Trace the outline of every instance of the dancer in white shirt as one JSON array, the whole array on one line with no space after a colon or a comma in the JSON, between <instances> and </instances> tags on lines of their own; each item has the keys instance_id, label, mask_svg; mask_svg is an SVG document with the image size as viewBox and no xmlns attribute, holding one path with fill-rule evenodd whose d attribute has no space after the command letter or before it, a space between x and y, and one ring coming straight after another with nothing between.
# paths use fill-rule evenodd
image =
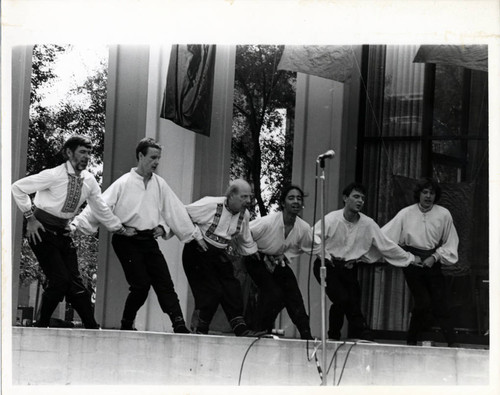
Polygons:
<instances>
[{"instance_id":1,"label":"dancer in white shirt","mask_svg":"<svg viewBox=\"0 0 500 395\"><path fill-rule=\"evenodd\" d=\"M136 147L137 167L117 179L103 194L103 198L126 228L133 231L134 235L129 238L114 234L112 240L113 248L122 266L130 291L125 303L121 324L121 330L132 330L137 312L146 301L151 285L156 293L162 311L169 316L175 333L189 333L185 323L179 302L166 261L159 248L156 238L161 237L165 239L174 234L183 242L188 242L197 238L203 242L200 232L192 223L182 203L168 185L164 179L154 173L161 159L161 147L153 138L143 138ZM98 222L91 207L85 209L72 223L82 232L88 234L97 231Z\"/></svg>"},{"instance_id":2,"label":"dancer in white shirt","mask_svg":"<svg viewBox=\"0 0 500 395\"><path fill-rule=\"evenodd\" d=\"M419 258L401 248L384 234L374 220L360 212L364 204L366 190L363 185L356 183L351 183L343 190L344 208L331 212L325 216L325 264L327 272L326 281L326 292L332 303L329 316L329 338L339 340L345 315L349 323L349 329L350 337L373 340L373 334L366 322L361 310L361 293L357 275L357 261L371 263L378 260L382 257L394 266L405 267L411 264L420 264ZM321 262L319 258L314 263L314 275L320 283L320 270ZM321 224L319 221L315 226L315 235L321 235Z\"/></svg>"},{"instance_id":3,"label":"dancer in white shirt","mask_svg":"<svg viewBox=\"0 0 500 395\"><path fill-rule=\"evenodd\" d=\"M128 236L131 235L122 225L120 220L110 210L101 197L101 191L93 175L86 170L92 145L89 139L81 136L72 136L64 144L62 151L67 160L64 164L18 180L12 186L13 197L27 220L26 237L48 281L47 286L42 297L40 315L35 325L39 327L50 327L50 319L59 302L66 298L80 316L85 328L95 329L99 327L95 320L89 293L83 283L78 269L77 252L72 241L69 223L85 200L93 210L96 216L109 230ZM36 193L32 206L30 195Z\"/></svg>"},{"instance_id":4,"label":"dancer in white shirt","mask_svg":"<svg viewBox=\"0 0 500 395\"><path fill-rule=\"evenodd\" d=\"M298 186L290 185L282 190L280 198L280 211L256 219L250 222L250 227L253 239L256 241L261 259L251 256L245 258L245 265L250 276L259 289L254 321L252 323L253 329L271 331L277 316L282 309L286 307L288 314L300 333L301 339L313 339L310 328L309 318L306 312L302 296L295 275L289 265L290 261L304 252L318 254L320 250L319 237L315 237L314 244L312 231L310 225L297 215L303 210L304 193Z\"/></svg>"},{"instance_id":5,"label":"dancer in white shirt","mask_svg":"<svg viewBox=\"0 0 500 395\"><path fill-rule=\"evenodd\" d=\"M234 333L238 336L257 336L266 332L259 333L248 329L243 316L243 297L240 283L234 274L233 264L228 253L246 256L257 253L257 246L250 233L249 222L250 215L246 207L250 204L251 188L245 180L236 180L231 183L223 197L205 197L191 204L186 206L188 212L193 222L200 228L205 244L205 248L200 248L197 244L192 242L185 245L183 252L183 266L195 300L195 309L198 316L192 327L197 334L208 334L210 323L220 303Z\"/></svg>"},{"instance_id":6,"label":"dancer in white shirt","mask_svg":"<svg viewBox=\"0 0 500 395\"><path fill-rule=\"evenodd\" d=\"M419 267L411 266L403 269L406 281L414 299L414 303L407 338L407 345L416 345L425 327L430 311L436 317L441 327L444 336L449 346L455 346L456 338L447 304L445 280L440 265L454 265L458 260L458 248L459 240L450 212L445 208L436 204L441 195L441 189L438 183L430 178L423 178L418 181L415 187L414 196L416 203L403 209L388 223L381 229L392 240L398 243L406 250L420 257L423 264Z\"/></svg>"}]
</instances>

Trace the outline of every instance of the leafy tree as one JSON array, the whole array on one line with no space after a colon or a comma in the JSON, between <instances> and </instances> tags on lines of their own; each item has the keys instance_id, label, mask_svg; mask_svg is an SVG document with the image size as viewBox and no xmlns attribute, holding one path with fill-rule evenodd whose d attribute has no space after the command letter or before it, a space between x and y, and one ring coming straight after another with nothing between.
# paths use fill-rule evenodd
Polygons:
<instances>
[{"instance_id":1,"label":"leafy tree","mask_svg":"<svg viewBox=\"0 0 500 395\"><path fill-rule=\"evenodd\" d=\"M283 51L283 46L244 45L237 47L236 54L235 81L233 112L233 135L231 151L232 157L231 178L243 177L253 184L258 212L262 215L267 214L270 205L277 202L277 194L283 184L290 182L291 178L294 108L295 104L295 73L276 69ZM279 133L281 128L285 128L285 132Z\"/></svg>"}]
</instances>

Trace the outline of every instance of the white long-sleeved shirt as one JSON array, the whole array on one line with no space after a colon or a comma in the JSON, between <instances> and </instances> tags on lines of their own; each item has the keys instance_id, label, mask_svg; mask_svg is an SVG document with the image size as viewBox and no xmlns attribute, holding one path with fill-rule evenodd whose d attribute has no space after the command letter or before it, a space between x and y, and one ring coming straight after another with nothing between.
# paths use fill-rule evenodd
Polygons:
<instances>
[{"instance_id":1,"label":"white long-sleeved shirt","mask_svg":"<svg viewBox=\"0 0 500 395\"><path fill-rule=\"evenodd\" d=\"M139 230L152 229L159 225L167 225L165 237L172 231L183 243L190 242L193 238L202 239L199 230L192 223L183 204L178 198L163 178L153 173L145 186L144 179L133 167L130 172L125 174L116 180L103 194L103 199L125 226L133 227ZM74 219L73 224L82 232L88 234L96 232L98 224L93 211L86 208Z\"/></svg>"},{"instance_id":2,"label":"white long-sleeved shirt","mask_svg":"<svg viewBox=\"0 0 500 395\"><path fill-rule=\"evenodd\" d=\"M450 212L445 208L435 204L430 211L424 213L419 209L418 203L404 208L389 222L381 230L392 240L401 245L409 246L425 250L431 250L438 247L435 253L438 259L445 265L454 265L458 260L458 247L459 241L457 232L454 226Z\"/></svg>"},{"instance_id":3,"label":"white long-sleeved shirt","mask_svg":"<svg viewBox=\"0 0 500 395\"><path fill-rule=\"evenodd\" d=\"M298 256L304 252L310 253L313 246L312 253L317 255L320 251L320 240L319 236L314 236L314 247L313 244L313 237L312 230L309 224L300 217L296 217L294 225L289 233L285 238L285 227L283 217L283 213L280 211L256 219L250 222L250 228L252 236L256 243L260 252L270 255L285 255L288 260Z\"/></svg>"},{"instance_id":4,"label":"white long-sleeved shirt","mask_svg":"<svg viewBox=\"0 0 500 395\"><path fill-rule=\"evenodd\" d=\"M395 266L405 267L414 261L415 257L410 253L405 251L385 235L373 219L361 213L358 221L354 223L349 222L344 217L342 209L328 213L325 217L325 250L327 259L358 260L370 263L374 262L382 257L389 263ZM321 235L321 223L319 220L315 227L315 235Z\"/></svg>"},{"instance_id":5,"label":"white long-sleeved shirt","mask_svg":"<svg viewBox=\"0 0 500 395\"><path fill-rule=\"evenodd\" d=\"M250 255L257 252L257 245L250 234L249 221L250 215L247 209L243 213L232 214L226 207L226 197L212 197L208 196L201 199L186 206L187 211L193 222L198 226L205 241L218 248L224 249L232 239L238 253L242 255Z\"/></svg>"},{"instance_id":6,"label":"white long-sleeved shirt","mask_svg":"<svg viewBox=\"0 0 500 395\"><path fill-rule=\"evenodd\" d=\"M113 214L102 198L100 187L92 174L85 170L81 171L79 178L82 180L80 192L69 180L71 176L77 178L70 161L53 168L44 170L37 174L25 177L13 183L12 188L13 197L22 212L29 211L33 206L29 195L36 192L33 203L39 208L56 217L69 220L74 216L82 204L86 201L99 220L111 231L118 231L122 225L120 219Z\"/></svg>"}]
</instances>

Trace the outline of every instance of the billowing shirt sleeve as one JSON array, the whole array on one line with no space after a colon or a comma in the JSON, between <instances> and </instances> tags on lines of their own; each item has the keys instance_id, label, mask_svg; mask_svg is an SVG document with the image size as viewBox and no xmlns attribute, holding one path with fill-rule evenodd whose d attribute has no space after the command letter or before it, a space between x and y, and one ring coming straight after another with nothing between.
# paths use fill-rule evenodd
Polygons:
<instances>
[{"instance_id":1,"label":"billowing shirt sleeve","mask_svg":"<svg viewBox=\"0 0 500 395\"><path fill-rule=\"evenodd\" d=\"M249 225L253 239L258 240L263 236L267 227L266 222L266 217L258 217L249 222Z\"/></svg>"},{"instance_id":2,"label":"billowing shirt sleeve","mask_svg":"<svg viewBox=\"0 0 500 395\"><path fill-rule=\"evenodd\" d=\"M243 219L241 230L236 239L236 248L239 253L244 256L252 255L258 251L257 243L253 239L249 224L249 215L246 211L244 221Z\"/></svg>"},{"instance_id":3,"label":"billowing shirt sleeve","mask_svg":"<svg viewBox=\"0 0 500 395\"><path fill-rule=\"evenodd\" d=\"M119 230L123 226L120 220L117 216L113 214L112 209L108 205L104 199L99 186L96 181L92 176L91 187L91 192L87 200L89 206L95 219L104 225L110 232L114 232Z\"/></svg>"},{"instance_id":4,"label":"billowing shirt sleeve","mask_svg":"<svg viewBox=\"0 0 500 395\"><path fill-rule=\"evenodd\" d=\"M401 210L392 220L382 227L382 232L391 240L401 245L403 244L402 236L403 228L403 213Z\"/></svg>"},{"instance_id":5,"label":"billowing shirt sleeve","mask_svg":"<svg viewBox=\"0 0 500 395\"><path fill-rule=\"evenodd\" d=\"M379 227L374 222L373 225L370 227L372 236L372 242L374 246L378 249L386 261L390 264L394 266L401 267L405 267L411 264L415 259L414 255L404 250L393 241L385 235Z\"/></svg>"},{"instance_id":6,"label":"billowing shirt sleeve","mask_svg":"<svg viewBox=\"0 0 500 395\"><path fill-rule=\"evenodd\" d=\"M181 242L186 243L191 241L194 239L199 240L203 239L201 233L198 227L194 225L185 207L166 182L161 182L162 196L163 207L162 208L162 217L165 221L166 224L174 234L178 237Z\"/></svg>"},{"instance_id":7,"label":"billowing shirt sleeve","mask_svg":"<svg viewBox=\"0 0 500 395\"><path fill-rule=\"evenodd\" d=\"M459 238L450 213L448 211L445 220L442 241L442 245L438 248L437 248L436 252L442 264L447 265L451 265L455 264L458 260L458 250Z\"/></svg>"},{"instance_id":8,"label":"billowing shirt sleeve","mask_svg":"<svg viewBox=\"0 0 500 395\"><path fill-rule=\"evenodd\" d=\"M325 217L325 233L324 237L325 245L325 259L334 260L334 254L332 250L333 238L337 229L338 221L332 220L331 217L332 212ZM314 234L315 240L319 240L320 247L317 255L321 254L321 220L314 225L314 227L310 229L313 230L314 228Z\"/></svg>"},{"instance_id":9,"label":"billowing shirt sleeve","mask_svg":"<svg viewBox=\"0 0 500 395\"><path fill-rule=\"evenodd\" d=\"M78 230L85 234L89 235L97 232L100 220L99 221L99 216L95 216L94 205L90 203L90 198L89 203L82 212L73 219L72 224L77 227ZM98 201L97 205L102 207L102 203L112 212L113 212L115 206L120 192L120 178L107 188L105 192L100 195L97 199ZM114 217L118 219L120 227L112 227L111 229L105 225L109 231L116 231L120 229L122 225L121 221L113 214ZM103 202L99 202L100 199Z\"/></svg>"},{"instance_id":10,"label":"billowing shirt sleeve","mask_svg":"<svg viewBox=\"0 0 500 395\"><path fill-rule=\"evenodd\" d=\"M304 233L300 241L300 250L308 254L312 254L313 255L321 253L321 237L317 234L313 234L312 228L306 227L310 229L304 229ZM312 241L314 237L314 242Z\"/></svg>"},{"instance_id":11,"label":"billowing shirt sleeve","mask_svg":"<svg viewBox=\"0 0 500 395\"><path fill-rule=\"evenodd\" d=\"M25 177L13 183L11 188L14 200L19 208L23 213L30 210L32 207L32 202L29 195L40 190L48 189L52 184L54 180L54 173L53 169L48 169L40 172L40 173Z\"/></svg>"}]
</instances>

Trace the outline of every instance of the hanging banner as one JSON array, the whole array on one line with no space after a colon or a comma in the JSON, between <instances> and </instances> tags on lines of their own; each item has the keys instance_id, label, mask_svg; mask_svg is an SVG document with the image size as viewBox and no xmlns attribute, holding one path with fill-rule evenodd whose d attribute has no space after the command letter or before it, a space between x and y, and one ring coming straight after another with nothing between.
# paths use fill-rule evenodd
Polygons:
<instances>
[{"instance_id":1,"label":"hanging banner","mask_svg":"<svg viewBox=\"0 0 500 395\"><path fill-rule=\"evenodd\" d=\"M488 49L487 45L421 45L414 59L413 63L425 63L448 64L486 72L488 71Z\"/></svg>"},{"instance_id":2,"label":"hanging banner","mask_svg":"<svg viewBox=\"0 0 500 395\"><path fill-rule=\"evenodd\" d=\"M169 119L178 125L194 132L209 136L210 134L214 78L215 59L216 45L173 45L172 47L163 102L160 114L161 118Z\"/></svg>"},{"instance_id":3,"label":"hanging banner","mask_svg":"<svg viewBox=\"0 0 500 395\"><path fill-rule=\"evenodd\" d=\"M347 82L350 80L354 63L354 54L351 46L342 46L326 45L322 46L314 45L287 45L284 49L278 68L284 70L295 71L341 82Z\"/></svg>"}]
</instances>

